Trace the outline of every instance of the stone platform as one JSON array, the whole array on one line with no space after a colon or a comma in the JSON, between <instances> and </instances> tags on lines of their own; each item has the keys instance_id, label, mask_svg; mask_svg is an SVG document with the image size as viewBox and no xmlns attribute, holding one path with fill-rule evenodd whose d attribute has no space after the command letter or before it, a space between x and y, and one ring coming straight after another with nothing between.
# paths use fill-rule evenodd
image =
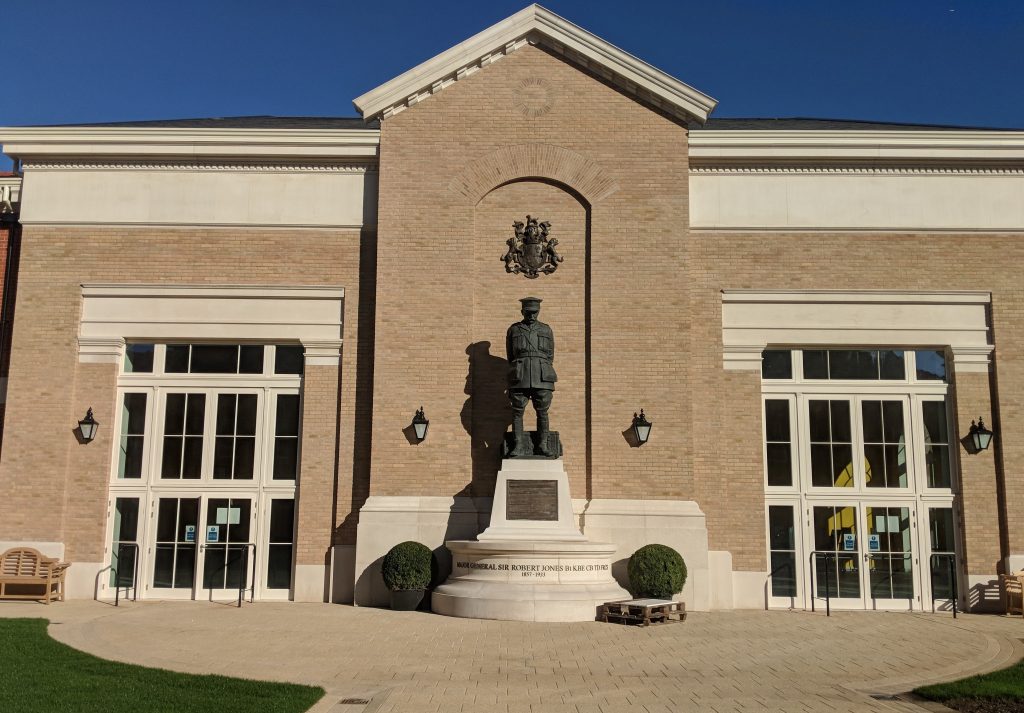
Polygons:
<instances>
[{"instance_id":1,"label":"stone platform","mask_svg":"<svg viewBox=\"0 0 1024 713\"><path fill-rule=\"evenodd\" d=\"M604 602L629 598L629 594L612 579L611 563L617 546L608 543L574 542L474 541L449 541L445 544L452 551L453 569L450 578L432 593L432 610L441 614L463 617L523 621L594 621L598 606Z\"/></svg>"},{"instance_id":2,"label":"stone platform","mask_svg":"<svg viewBox=\"0 0 1024 713\"><path fill-rule=\"evenodd\" d=\"M452 540L445 542L452 555L452 574L432 595L433 612L460 617L525 621L594 621L599 604L630 597L612 576L612 562L618 546L609 543L589 542L576 526L566 473L561 459L505 458L495 486L490 525L476 540Z\"/></svg>"}]
</instances>

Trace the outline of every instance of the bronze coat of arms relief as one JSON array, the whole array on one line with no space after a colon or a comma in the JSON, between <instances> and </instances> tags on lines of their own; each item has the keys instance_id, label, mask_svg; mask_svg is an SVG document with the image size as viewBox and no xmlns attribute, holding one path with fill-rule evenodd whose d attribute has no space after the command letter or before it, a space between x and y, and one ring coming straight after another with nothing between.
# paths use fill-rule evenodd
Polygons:
<instances>
[{"instance_id":1,"label":"bronze coat of arms relief","mask_svg":"<svg viewBox=\"0 0 1024 713\"><path fill-rule=\"evenodd\" d=\"M549 236L550 221L540 222L527 214L526 222L514 221L513 226L515 235L506 241L508 249L505 255L501 258L505 265L506 272L512 274L521 274L530 279L536 279L539 275L553 273L564 258L555 250L559 240Z\"/></svg>"}]
</instances>

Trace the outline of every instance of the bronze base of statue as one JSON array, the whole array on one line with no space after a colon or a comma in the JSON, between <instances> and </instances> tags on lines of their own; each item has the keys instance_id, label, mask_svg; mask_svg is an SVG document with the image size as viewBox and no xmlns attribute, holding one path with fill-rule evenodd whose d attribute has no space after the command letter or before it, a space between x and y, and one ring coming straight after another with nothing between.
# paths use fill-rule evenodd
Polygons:
<instances>
[{"instance_id":1,"label":"bronze base of statue","mask_svg":"<svg viewBox=\"0 0 1024 713\"><path fill-rule=\"evenodd\" d=\"M542 452L540 434L536 431L524 431L526 443L526 452L515 450L516 442L514 431L505 432L502 454L504 458L539 459L554 459L562 457L563 452L558 431L549 431L547 435L547 449L550 454L545 456Z\"/></svg>"}]
</instances>

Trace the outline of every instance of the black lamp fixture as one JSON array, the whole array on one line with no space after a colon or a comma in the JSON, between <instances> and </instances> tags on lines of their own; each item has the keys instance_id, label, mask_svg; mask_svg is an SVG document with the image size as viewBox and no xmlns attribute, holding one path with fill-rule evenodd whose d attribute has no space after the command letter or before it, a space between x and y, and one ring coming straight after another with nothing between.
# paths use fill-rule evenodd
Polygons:
<instances>
[{"instance_id":1,"label":"black lamp fixture","mask_svg":"<svg viewBox=\"0 0 1024 713\"><path fill-rule=\"evenodd\" d=\"M633 418L632 425L638 444L643 445L648 441L653 423L647 420L642 408L638 416L635 412Z\"/></svg>"},{"instance_id":2,"label":"black lamp fixture","mask_svg":"<svg viewBox=\"0 0 1024 713\"><path fill-rule=\"evenodd\" d=\"M988 449L992 440L993 432L985 427L983 420L980 416L976 424L972 419L972 422L969 433L973 443L976 453Z\"/></svg>"},{"instance_id":3,"label":"black lamp fixture","mask_svg":"<svg viewBox=\"0 0 1024 713\"><path fill-rule=\"evenodd\" d=\"M87 411L86 417L78 422L79 428L83 441L89 442L94 439L98 429L99 423L94 419L93 410L90 406Z\"/></svg>"},{"instance_id":4,"label":"black lamp fixture","mask_svg":"<svg viewBox=\"0 0 1024 713\"><path fill-rule=\"evenodd\" d=\"M415 413L412 423L417 441L422 442L426 437L429 426L429 421L425 416L423 407L421 406Z\"/></svg>"}]
</instances>

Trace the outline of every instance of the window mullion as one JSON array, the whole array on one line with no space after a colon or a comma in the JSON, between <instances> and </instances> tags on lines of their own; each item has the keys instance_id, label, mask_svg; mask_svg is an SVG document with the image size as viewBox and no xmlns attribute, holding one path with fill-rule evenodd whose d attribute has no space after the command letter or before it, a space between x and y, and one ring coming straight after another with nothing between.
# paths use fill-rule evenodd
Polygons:
<instances>
[{"instance_id":1,"label":"window mullion","mask_svg":"<svg viewBox=\"0 0 1024 713\"><path fill-rule=\"evenodd\" d=\"M207 388L203 390L206 400L204 411L203 448L202 471L200 481L212 481L214 454L214 450L216 446L216 422L218 403L218 391L214 388ZM190 360L191 358L191 346L190 348Z\"/></svg>"}]
</instances>

